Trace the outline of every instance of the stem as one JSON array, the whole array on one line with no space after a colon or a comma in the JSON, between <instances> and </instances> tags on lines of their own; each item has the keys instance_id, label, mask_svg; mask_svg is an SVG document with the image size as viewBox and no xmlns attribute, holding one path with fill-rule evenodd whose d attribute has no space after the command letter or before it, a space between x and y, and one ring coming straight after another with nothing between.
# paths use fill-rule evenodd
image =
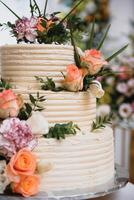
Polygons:
<instances>
[{"instance_id":1,"label":"stem","mask_svg":"<svg viewBox=\"0 0 134 200\"><path fill-rule=\"evenodd\" d=\"M21 18L11 9L3 2L0 0L0 4L1 3L14 15L19 19L21 20Z\"/></svg>"},{"instance_id":2,"label":"stem","mask_svg":"<svg viewBox=\"0 0 134 200\"><path fill-rule=\"evenodd\" d=\"M48 0L46 0L45 5L44 12L44 16L45 18L47 6L48 2Z\"/></svg>"},{"instance_id":3,"label":"stem","mask_svg":"<svg viewBox=\"0 0 134 200\"><path fill-rule=\"evenodd\" d=\"M82 3L84 2L84 0L80 0L71 10L60 22L61 23L63 23L64 22L66 18L68 18L73 11Z\"/></svg>"},{"instance_id":4,"label":"stem","mask_svg":"<svg viewBox=\"0 0 134 200\"><path fill-rule=\"evenodd\" d=\"M33 11L32 0L30 0L30 2L31 14L33 17Z\"/></svg>"},{"instance_id":5,"label":"stem","mask_svg":"<svg viewBox=\"0 0 134 200\"><path fill-rule=\"evenodd\" d=\"M36 0L33 0L35 4L39 14L39 16L41 16L41 12L37 3Z\"/></svg>"}]
</instances>

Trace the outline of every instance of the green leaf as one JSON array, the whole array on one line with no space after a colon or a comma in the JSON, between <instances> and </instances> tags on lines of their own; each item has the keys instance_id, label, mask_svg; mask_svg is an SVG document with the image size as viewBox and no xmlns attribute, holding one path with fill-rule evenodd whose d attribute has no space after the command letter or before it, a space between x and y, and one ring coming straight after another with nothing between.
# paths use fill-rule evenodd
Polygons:
<instances>
[{"instance_id":1,"label":"green leaf","mask_svg":"<svg viewBox=\"0 0 134 200\"><path fill-rule=\"evenodd\" d=\"M36 81L37 79L41 84L42 82L41 89L44 90L49 90L57 92L61 91L64 89L61 87L56 87L55 83L52 78L48 78L47 76L46 80L44 80L41 78L36 76L35 79L36 77Z\"/></svg>"},{"instance_id":2,"label":"green leaf","mask_svg":"<svg viewBox=\"0 0 134 200\"><path fill-rule=\"evenodd\" d=\"M61 23L63 23L73 12L81 3L83 3L84 0L80 0L70 11L60 22Z\"/></svg>"},{"instance_id":3,"label":"green leaf","mask_svg":"<svg viewBox=\"0 0 134 200\"><path fill-rule=\"evenodd\" d=\"M10 8L2 1L0 0L0 3L2 3L14 16L21 20L21 18Z\"/></svg>"},{"instance_id":4,"label":"green leaf","mask_svg":"<svg viewBox=\"0 0 134 200\"><path fill-rule=\"evenodd\" d=\"M0 90L2 91L6 89L7 90L11 88L12 88L10 84L5 81L5 80L1 78L0 83Z\"/></svg>"},{"instance_id":5,"label":"green leaf","mask_svg":"<svg viewBox=\"0 0 134 200\"><path fill-rule=\"evenodd\" d=\"M95 20L94 18L92 25L90 36L89 41L89 46L88 44L89 49L91 49L93 45L94 33L95 24Z\"/></svg>"},{"instance_id":6,"label":"green leaf","mask_svg":"<svg viewBox=\"0 0 134 200\"><path fill-rule=\"evenodd\" d=\"M75 62L77 67L81 67L81 62L80 58L77 47L76 47L73 35L73 32L70 24L70 28L71 40L72 44L74 48L74 54Z\"/></svg>"},{"instance_id":7,"label":"green leaf","mask_svg":"<svg viewBox=\"0 0 134 200\"><path fill-rule=\"evenodd\" d=\"M106 30L106 31L103 36L99 44L98 45L97 50L100 50L103 44L104 43L107 36L110 28L112 26L110 25L109 25Z\"/></svg>"},{"instance_id":8,"label":"green leaf","mask_svg":"<svg viewBox=\"0 0 134 200\"><path fill-rule=\"evenodd\" d=\"M92 131L99 129L104 128L105 128L106 124L111 124L111 121L113 117L113 114L112 113L108 115L102 117L100 116L96 118L96 122L93 121L92 126L91 132Z\"/></svg>"},{"instance_id":9,"label":"green leaf","mask_svg":"<svg viewBox=\"0 0 134 200\"><path fill-rule=\"evenodd\" d=\"M59 124L55 124L55 126L50 128L48 134L46 135L44 135L44 137L49 138L56 138L58 140L67 138L66 137L66 135L75 135L77 131L75 130L79 130L78 126L75 124L72 123L74 122L68 122L70 123Z\"/></svg>"},{"instance_id":10,"label":"green leaf","mask_svg":"<svg viewBox=\"0 0 134 200\"><path fill-rule=\"evenodd\" d=\"M29 115L30 115L32 111L32 107L31 106L29 103L25 103L26 111Z\"/></svg>"},{"instance_id":11,"label":"green leaf","mask_svg":"<svg viewBox=\"0 0 134 200\"><path fill-rule=\"evenodd\" d=\"M111 56L106 59L107 62L111 61L111 60L117 56L122 52L128 47L128 44L126 45L120 49Z\"/></svg>"},{"instance_id":12,"label":"green leaf","mask_svg":"<svg viewBox=\"0 0 134 200\"><path fill-rule=\"evenodd\" d=\"M29 98L31 102L31 103L35 105L36 100L33 95L32 96L30 93Z\"/></svg>"},{"instance_id":13,"label":"green leaf","mask_svg":"<svg viewBox=\"0 0 134 200\"><path fill-rule=\"evenodd\" d=\"M36 0L33 0L33 2L34 2L39 14L39 16L41 16L41 12L37 3Z\"/></svg>"}]
</instances>

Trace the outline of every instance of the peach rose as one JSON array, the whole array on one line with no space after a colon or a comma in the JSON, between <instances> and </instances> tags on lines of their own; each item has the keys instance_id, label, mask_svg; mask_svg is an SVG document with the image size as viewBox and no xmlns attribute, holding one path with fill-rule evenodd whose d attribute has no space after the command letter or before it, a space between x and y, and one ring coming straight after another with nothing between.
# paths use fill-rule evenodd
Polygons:
<instances>
[{"instance_id":1,"label":"peach rose","mask_svg":"<svg viewBox=\"0 0 134 200\"><path fill-rule=\"evenodd\" d=\"M0 118L3 119L7 118L8 117L16 117L18 114L20 109L23 105L23 101L21 96L19 95L14 94L12 90L8 89L9 90L4 90L4 91L0 93Z\"/></svg>"},{"instance_id":2,"label":"peach rose","mask_svg":"<svg viewBox=\"0 0 134 200\"><path fill-rule=\"evenodd\" d=\"M82 90L83 86L83 70L78 68L76 65L72 64L70 65L68 65L66 70L67 72L66 76L63 82L62 82L64 87L66 87L64 88L70 91L77 91Z\"/></svg>"},{"instance_id":3,"label":"peach rose","mask_svg":"<svg viewBox=\"0 0 134 200\"><path fill-rule=\"evenodd\" d=\"M82 58L81 56L81 61L84 62L85 62L85 65L86 63L90 74L93 75L99 72L103 66L108 64L108 63L104 58L100 51L99 51L95 49L90 49L92 50L86 50L83 56Z\"/></svg>"},{"instance_id":4,"label":"peach rose","mask_svg":"<svg viewBox=\"0 0 134 200\"><path fill-rule=\"evenodd\" d=\"M23 195L25 197L27 197L37 194L39 189L39 182L40 184L39 177L36 175L33 175L29 176L21 176L20 182L18 183L13 183L12 185L12 189L14 193L17 193Z\"/></svg>"},{"instance_id":5,"label":"peach rose","mask_svg":"<svg viewBox=\"0 0 134 200\"><path fill-rule=\"evenodd\" d=\"M51 27L53 25L53 21L51 20L47 20L41 17L39 19L38 17L37 27L36 25L37 30L41 32L48 31ZM43 23L46 24L45 27L41 24Z\"/></svg>"},{"instance_id":6,"label":"peach rose","mask_svg":"<svg viewBox=\"0 0 134 200\"><path fill-rule=\"evenodd\" d=\"M10 181L13 182L19 182L20 176L25 175L25 176L28 175L33 175L36 169L36 158L34 154L30 151L26 149L21 149L17 154L12 157L8 165L7 164L6 172L8 176Z\"/></svg>"}]
</instances>

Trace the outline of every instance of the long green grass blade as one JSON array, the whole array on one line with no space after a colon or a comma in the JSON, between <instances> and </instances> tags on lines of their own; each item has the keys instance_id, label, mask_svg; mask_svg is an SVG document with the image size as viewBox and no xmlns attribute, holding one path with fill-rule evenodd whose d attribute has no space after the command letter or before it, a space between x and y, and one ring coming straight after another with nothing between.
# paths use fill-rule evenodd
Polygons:
<instances>
[{"instance_id":1,"label":"long green grass blade","mask_svg":"<svg viewBox=\"0 0 134 200\"><path fill-rule=\"evenodd\" d=\"M84 0L80 0L70 11L60 22L61 23L62 23L66 20L64 19L67 19L70 15L80 4L84 2Z\"/></svg>"},{"instance_id":2,"label":"long green grass blade","mask_svg":"<svg viewBox=\"0 0 134 200\"><path fill-rule=\"evenodd\" d=\"M1 2L13 15L19 19L21 19L16 13L3 2L0 0L0 4Z\"/></svg>"},{"instance_id":3,"label":"long green grass blade","mask_svg":"<svg viewBox=\"0 0 134 200\"><path fill-rule=\"evenodd\" d=\"M44 12L44 16L45 18L47 8L48 2L48 0L46 0L45 5Z\"/></svg>"},{"instance_id":4,"label":"long green grass blade","mask_svg":"<svg viewBox=\"0 0 134 200\"><path fill-rule=\"evenodd\" d=\"M111 56L106 59L106 61L110 62L108 61L110 61L117 56L122 52L128 47L128 44L126 45L120 49Z\"/></svg>"},{"instance_id":5,"label":"long green grass blade","mask_svg":"<svg viewBox=\"0 0 134 200\"><path fill-rule=\"evenodd\" d=\"M104 43L107 36L110 28L112 26L110 25L109 25L106 30L106 31L103 36L97 48L97 50L100 50L103 44Z\"/></svg>"},{"instance_id":6,"label":"long green grass blade","mask_svg":"<svg viewBox=\"0 0 134 200\"><path fill-rule=\"evenodd\" d=\"M33 0L33 2L34 2L39 14L39 16L41 16L41 12L39 7L36 1L37 0Z\"/></svg>"},{"instance_id":7,"label":"long green grass blade","mask_svg":"<svg viewBox=\"0 0 134 200\"><path fill-rule=\"evenodd\" d=\"M80 67L80 63L81 63L79 54L74 40L73 32L70 24L70 30L71 38L71 42L74 48L74 56L77 67Z\"/></svg>"},{"instance_id":8,"label":"long green grass blade","mask_svg":"<svg viewBox=\"0 0 134 200\"><path fill-rule=\"evenodd\" d=\"M33 11L32 0L30 0L30 4L31 14L33 17Z\"/></svg>"},{"instance_id":9,"label":"long green grass blade","mask_svg":"<svg viewBox=\"0 0 134 200\"><path fill-rule=\"evenodd\" d=\"M93 22L90 35L89 41L89 45L88 46L90 50L93 46L94 32L95 24L95 20L94 18Z\"/></svg>"}]
</instances>

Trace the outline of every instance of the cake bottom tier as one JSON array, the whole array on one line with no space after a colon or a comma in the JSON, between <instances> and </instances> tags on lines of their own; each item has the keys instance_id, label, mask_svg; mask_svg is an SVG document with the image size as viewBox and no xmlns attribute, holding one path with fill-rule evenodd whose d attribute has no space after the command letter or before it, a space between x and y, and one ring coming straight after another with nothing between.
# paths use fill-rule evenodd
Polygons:
<instances>
[{"instance_id":1,"label":"cake bottom tier","mask_svg":"<svg viewBox=\"0 0 134 200\"><path fill-rule=\"evenodd\" d=\"M49 171L41 173L41 180L40 191L53 192L53 191L66 190L78 189L87 188L100 185L106 183L114 177L114 148L113 131L109 126L104 129L100 130L93 133L88 133L84 134L80 133L74 136L68 137L64 140L58 141L54 139L50 139L40 138L38 145L35 150L38 159L39 165L42 169L46 166L51 166L51 169Z\"/></svg>"}]
</instances>

